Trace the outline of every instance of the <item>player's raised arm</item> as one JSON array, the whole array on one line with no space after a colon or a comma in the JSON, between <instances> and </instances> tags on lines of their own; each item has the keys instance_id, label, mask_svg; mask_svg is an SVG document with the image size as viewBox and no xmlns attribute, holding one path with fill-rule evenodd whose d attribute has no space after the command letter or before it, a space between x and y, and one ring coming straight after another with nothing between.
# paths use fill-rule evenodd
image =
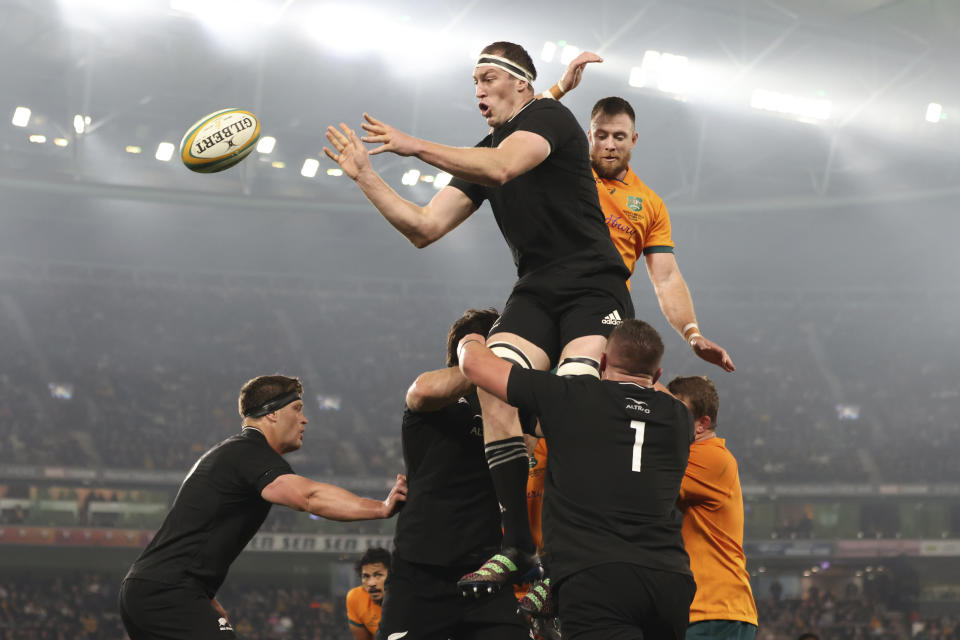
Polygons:
<instances>
[{"instance_id":1,"label":"player's raised arm","mask_svg":"<svg viewBox=\"0 0 960 640\"><path fill-rule=\"evenodd\" d=\"M729 372L735 371L735 367L731 358L724 349L701 334L697 323L692 300L686 283L680 271L673 253L661 252L647 254L645 258L649 275L663 313L665 317L691 347L700 358Z\"/></svg>"},{"instance_id":2,"label":"player's raised arm","mask_svg":"<svg viewBox=\"0 0 960 640\"><path fill-rule=\"evenodd\" d=\"M294 474L284 474L276 478L262 490L261 497L269 502L286 506L299 511L305 511L331 520L346 521L366 520L388 518L394 515L406 498L407 489L406 476L398 473L396 481L386 499L381 501L360 497L342 488L328 484L316 482L305 477Z\"/></svg>"},{"instance_id":3,"label":"player's raised arm","mask_svg":"<svg viewBox=\"0 0 960 640\"><path fill-rule=\"evenodd\" d=\"M370 156L388 151L403 156L414 156L431 165L467 181L488 186L500 186L535 167L545 160L550 154L550 146L546 139L539 135L528 131L518 131L510 135L496 147L453 147L412 137L383 122L379 121L368 114L364 114L365 121L362 126L368 134L362 138L363 142L381 144L370 151Z\"/></svg>"},{"instance_id":4,"label":"player's raised arm","mask_svg":"<svg viewBox=\"0 0 960 640\"><path fill-rule=\"evenodd\" d=\"M324 147L324 153L338 164L349 177L356 182L368 199L387 220L416 247L422 248L437 240L460 224L476 210L476 206L461 190L451 187L443 187L426 206L420 206L403 198L384 182L370 164L368 151L354 131L345 124L341 123L341 131L330 125L325 135L335 150Z\"/></svg>"},{"instance_id":5,"label":"player's raised arm","mask_svg":"<svg viewBox=\"0 0 960 640\"><path fill-rule=\"evenodd\" d=\"M603 62L603 58L592 52L584 51L571 61L568 65L559 81L549 89L539 94L537 98L550 98L559 100L565 95L574 89L580 84L586 65L590 63L599 63Z\"/></svg>"}]
</instances>

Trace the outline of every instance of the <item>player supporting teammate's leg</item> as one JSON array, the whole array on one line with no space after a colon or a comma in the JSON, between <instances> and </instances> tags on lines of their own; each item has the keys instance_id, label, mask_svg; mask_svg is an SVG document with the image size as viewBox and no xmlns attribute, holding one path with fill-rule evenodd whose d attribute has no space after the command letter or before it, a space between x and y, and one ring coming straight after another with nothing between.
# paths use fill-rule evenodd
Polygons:
<instances>
[{"instance_id":1,"label":"player supporting teammate's leg","mask_svg":"<svg viewBox=\"0 0 960 640\"><path fill-rule=\"evenodd\" d=\"M466 575L457 584L465 594L492 593L506 584L537 579L540 575L540 567L530 530L526 498L526 484L529 460L516 408L483 391L477 390L483 416L485 451L493 482L501 508L504 534L501 552L495 555L476 571ZM550 359L545 351L531 342L513 333L498 331L488 338L487 345L500 357L522 368L544 370L549 369Z\"/></svg>"},{"instance_id":2,"label":"player supporting teammate's leg","mask_svg":"<svg viewBox=\"0 0 960 640\"><path fill-rule=\"evenodd\" d=\"M516 409L482 390L477 390L483 410L485 449L494 484L503 514L504 541L502 549L476 571L462 577L457 583L463 593L477 595L494 592L504 585L520 582L531 582L543 576L530 530L526 496L526 487L529 459L524 441L520 420ZM578 336L568 342L559 357L558 375L593 375L599 377L599 364L606 342L605 335ZM549 369L551 357L545 350L516 334L499 330L488 338L486 345L500 357L522 368L544 370ZM535 335L541 344L557 343L555 335L543 333L543 324L536 333L525 331L528 335ZM506 310L498 328L512 326ZM526 308L523 314L525 320L536 318L538 314ZM520 307L519 300L512 298L507 307ZM599 316L593 324L597 324L602 320ZM510 318L518 318L514 312Z\"/></svg>"}]
</instances>

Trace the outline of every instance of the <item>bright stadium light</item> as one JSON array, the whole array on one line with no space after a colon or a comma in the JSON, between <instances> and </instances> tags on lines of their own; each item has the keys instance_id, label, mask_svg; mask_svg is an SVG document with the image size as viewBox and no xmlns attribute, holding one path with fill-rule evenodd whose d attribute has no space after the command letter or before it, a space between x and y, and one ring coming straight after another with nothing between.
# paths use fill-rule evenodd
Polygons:
<instances>
[{"instance_id":1,"label":"bright stadium light","mask_svg":"<svg viewBox=\"0 0 960 640\"><path fill-rule=\"evenodd\" d=\"M142 150L141 146L133 145L128 145L124 148L126 152L132 154L137 155L141 154Z\"/></svg>"},{"instance_id":2,"label":"bright stadium light","mask_svg":"<svg viewBox=\"0 0 960 640\"><path fill-rule=\"evenodd\" d=\"M276 144L276 139L270 136L266 136L261 138L257 144L256 151L263 154L267 154L271 153L274 149Z\"/></svg>"},{"instance_id":3,"label":"bright stadium light","mask_svg":"<svg viewBox=\"0 0 960 640\"><path fill-rule=\"evenodd\" d=\"M306 158L303 164L300 172L303 177L312 178L316 176L320 165L319 160L312 158Z\"/></svg>"},{"instance_id":4,"label":"bright stadium light","mask_svg":"<svg viewBox=\"0 0 960 640\"><path fill-rule=\"evenodd\" d=\"M285 162L281 161L273 161L271 164L272 167L277 169L281 169L285 168Z\"/></svg>"},{"instance_id":5,"label":"bright stadium light","mask_svg":"<svg viewBox=\"0 0 960 640\"><path fill-rule=\"evenodd\" d=\"M452 174L445 172L438 172L434 178L433 185L435 189L439 190L448 185L452 179Z\"/></svg>"},{"instance_id":6,"label":"bright stadium light","mask_svg":"<svg viewBox=\"0 0 960 640\"><path fill-rule=\"evenodd\" d=\"M551 62L553 61L557 51L557 46L554 42L549 41L545 42L541 51L540 57L542 61L547 62Z\"/></svg>"},{"instance_id":7,"label":"bright stadium light","mask_svg":"<svg viewBox=\"0 0 960 640\"><path fill-rule=\"evenodd\" d=\"M420 177L421 172L417 169L410 169L403 174L401 181L402 184L406 186L412 186L416 185Z\"/></svg>"},{"instance_id":8,"label":"bright stadium light","mask_svg":"<svg viewBox=\"0 0 960 640\"><path fill-rule=\"evenodd\" d=\"M561 52L559 60L560 63L565 65L569 63L580 54L580 49L573 45L568 45L564 46Z\"/></svg>"},{"instance_id":9,"label":"bright stadium light","mask_svg":"<svg viewBox=\"0 0 960 640\"><path fill-rule=\"evenodd\" d=\"M90 117L85 117L80 114L74 115L73 124L75 132L79 135L83 134L86 128L90 121Z\"/></svg>"},{"instance_id":10,"label":"bright stadium light","mask_svg":"<svg viewBox=\"0 0 960 640\"><path fill-rule=\"evenodd\" d=\"M169 142L160 142L155 153L155 158L160 161L167 162L172 158L175 148L174 144Z\"/></svg>"},{"instance_id":11,"label":"bright stadium light","mask_svg":"<svg viewBox=\"0 0 960 640\"><path fill-rule=\"evenodd\" d=\"M65 138L59 137L58 138L54 138L53 142L56 146L61 147L67 147L69 143L69 140Z\"/></svg>"},{"instance_id":12,"label":"bright stadium light","mask_svg":"<svg viewBox=\"0 0 960 640\"><path fill-rule=\"evenodd\" d=\"M929 103L926 110L925 119L928 122L933 123L937 123L941 120L942 112L942 105L938 103Z\"/></svg>"},{"instance_id":13,"label":"bright stadium light","mask_svg":"<svg viewBox=\"0 0 960 640\"><path fill-rule=\"evenodd\" d=\"M29 123L32 112L30 108L21 106L17 106L15 110L12 119L12 125L19 127L26 127Z\"/></svg>"},{"instance_id":14,"label":"bright stadium light","mask_svg":"<svg viewBox=\"0 0 960 640\"><path fill-rule=\"evenodd\" d=\"M801 120L825 120L830 118L832 111L832 103L829 99L811 98L805 98L763 89L757 89L752 92L750 106L756 109L773 112L796 117Z\"/></svg>"},{"instance_id":15,"label":"bright stadium light","mask_svg":"<svg viewBox=\"0 0 960 640\"><path fill-rule=\"evenodd\" d=\"M327 168L326 175L334 177L339 177L343 175L343 170L338 167L336 168Z\"/></svg>"},{"instance_id":16,"label":"bright stadium light","mask_svg":"<svg viewBox=\"0 0 960 640\"><path fill-rule=\"evenodd\" d=\"M435 179L435 176L428 174L424 175L421 175L420 180L421 182L428 183L433 183Z\"/></svg>"},{"instance_id":17,"label":"bright stadium light","mask_svg":"<svg viewBox=\"0 0 960 640\"><path fill-rule=\"evenodd\" d=\"M690 84L690 75L689 62L686 56L660 52L653 50L647 50L644 54L639 67L632 67L628 82L630 86L641 88L645 87L654 88L666 93L681 94L687 90Z\"/></svg>"},{"instance_id":18,"label":"bright stadium light","mask_svg":"<svg viewBox=\"0 0 960 640\"><path fill-rule=\"evenodd\" d=\"M29 136L29 141L33 143L42 144L46 143L46 136L41 134L33 134Z\"/></svg>"}]
</instances>

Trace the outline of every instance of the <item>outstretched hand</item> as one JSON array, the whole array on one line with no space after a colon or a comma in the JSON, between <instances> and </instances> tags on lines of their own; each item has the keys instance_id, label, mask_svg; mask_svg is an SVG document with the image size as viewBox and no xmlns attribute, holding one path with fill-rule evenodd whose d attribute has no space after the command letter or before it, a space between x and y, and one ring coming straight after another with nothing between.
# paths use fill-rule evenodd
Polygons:
<instances>
[{"instance_id":1,"label":"outstretched hand","mask_svg":"<svg viewBox=\"0 0 960 640\"><path fill-rule=\"evenodd\" d=\"M603 58L593 52L584 51L570 62L564 72L559 84L564 93L568 93L580 84L584 70L587 64L603 62Z\"/></svg>"},{"instance_id":2,"label":"outstretched hand","mask_svg":"<svg viewBox=\"0 0 960 640\"><path fill-rule=\"evenodd\" d=\"M388 518L396 514L403 505L406 500L407 494L407 479L405 475L401 474L397 474L396 481L387 497L384 501L385 513L384 517Z\"/></svg>"},{"instance_id":3,"label":"outstretched hand","mask_svg":"<svg viewBox=\"0 0 960 640\"><path fill-rule=\"evenodd\" d=\"M735 372L735 367L733 362L726 350L710 340L702 336L698 336L692 339L692 347L697 356L709 363L716 365L728 372Z\"/></svg>"},{"instance_id":4,"label":"outstretched hand","mask_svg":"<svg viewBox=\"0 0 960 640\"><path fill-rule=\"evenodd\" d=\"M361 125L368 135L363 137L362 141L368 143L382 143L381 146L370 149L369 154L374 155L385 152L391 152L401 156L408 156L415 155L417 151L417 139L398 130L393 127L374 118L365 112L363 116L365 120Z\"/></svg>"},{"instance_id":5,"label":"outstretched hand","mask_svg":"<svg viewBox=\"0 0 960 640\"><path fill-rule=\"evenodd\" d=\"M361 172L371 168L368 151L354 131L344 123L340 122L342 132L333 126L328 126L325 136L337 152L335 153L325 146L323 149L324 153L341 167L346 174L353 180L357 180Z\"/></svg>"}]
</instances>

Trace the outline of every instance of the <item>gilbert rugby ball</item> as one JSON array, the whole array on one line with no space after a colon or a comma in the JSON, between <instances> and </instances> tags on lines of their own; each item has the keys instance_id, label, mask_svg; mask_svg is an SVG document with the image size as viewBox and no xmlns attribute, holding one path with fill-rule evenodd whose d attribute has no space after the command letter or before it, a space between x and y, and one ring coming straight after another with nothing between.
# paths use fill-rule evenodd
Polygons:
<instances>
[{"instance_id":1,"label":"gilbert rugby ball","mask_svg":"<svg viewBox=\"0 0 960 640\"><path fill-rule=\"evenodd\" d=\"M193 124L182 139L180 146L180 154L183 164L192 171L204 173L219 172L237 164L252 151L260 137L260 122L251 112L239 109L224 109L210 114Z\"/></svg>"}]
</instances>

